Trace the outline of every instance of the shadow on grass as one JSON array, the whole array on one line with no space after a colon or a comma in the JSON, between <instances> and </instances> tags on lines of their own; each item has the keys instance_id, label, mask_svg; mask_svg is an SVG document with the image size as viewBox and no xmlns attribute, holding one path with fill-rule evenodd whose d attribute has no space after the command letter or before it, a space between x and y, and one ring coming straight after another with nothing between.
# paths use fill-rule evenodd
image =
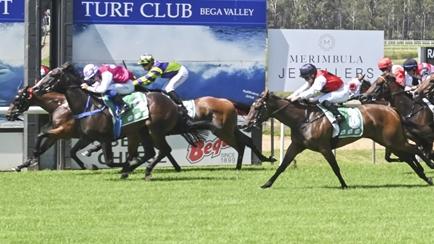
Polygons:
<instances>
[{"instance_id":1,"label":"shadow on grass","mask_svg":"<svg viewBox=\"0 0 434 244\"><path fill-rule=\"evenodd\" d=\"M385 184L383 185L349 185L347 189L343 189L343 190L360 189L370 189L389 188L414 188L427 187L431 187L430 185L424 184L409 185L401 184ZM334 186L323 186L317 188L331 189L342 189L342 188L338 186L332 187ZM311 188L315 188L317 187L308 187Z\"/></svg>"},{"instance_id":2,"label":"shadow on grass","mask_svg":"<svg viewBox=\"0 0 434 244\"><path fill-rule=\"evenodd\" d=\"M153 178L148 182L170 182L175 181L173 182L180 181L208 181L212 180L213 181L233 181L239 179L236 177L209 177L211 176L196 177L192 176L194 177L157 177ZM105 180L109 181L117 181L121 182L126 181L140 181L147 182L149 181L145 181L143 177L139 178L131 178L131 177L127 179L119 179L121 178L113 179L115 178L107 179Z\"/></svg>"}]
</instances>

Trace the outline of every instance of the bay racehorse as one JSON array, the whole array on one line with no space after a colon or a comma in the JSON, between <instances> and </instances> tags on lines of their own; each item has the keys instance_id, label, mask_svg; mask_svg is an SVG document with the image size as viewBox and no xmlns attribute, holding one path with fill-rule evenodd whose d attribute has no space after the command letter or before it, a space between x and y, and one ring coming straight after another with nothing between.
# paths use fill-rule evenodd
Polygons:
<instances>
[{"instance_id":1,"label":"bay racehorse","mask_svg":"<svg viewBox=\"0 0 434 244\"><path fill-rule=\"evenodd\" d=\"M111 167L124 166L123 164L115 164L113 161L113 155L111 146L111 142L114 138L112 117L106 106L93 95L84 91L79 87L82 82L81 78L75 71L73 66L69 63L66 63L60 67L56 68L51 71L35 85L34 91L43 94L55 90L64 93L72 112L79 120L79 126L82 140L93 141L99 141L103 148L106 164ZM140 142L144 148L145 156L139 160L143 162L155 157L154 145L159 151L156 158L151 161L150 165L154 165L166 156L170 157L171 148L167 143L165 136L171 134L184 134L192 144L197 137L189 133L195 133L199 130L208 129L212 130L213 126L208 121L197 121L189 128L183 119L178 107L171 99L161 93L155 92L151 92L146 95L149 111L149 118L145 120L140 121L124 126L122 130L122 136L126 136L130 139L136 137L140 138ZM129 155L137 155L138 142L129 141L128 150ZM176 168L180 169L179 164Z\"/></svg>"},{"instance_id":2,"label":"bay racehorse","mask_svg":"<svg viewBox=\"0 0 434 244\"><path fill-rule=\"evenodd\" d=\"M361 138L361 137L339 138L339 139L332 138L332 125L321 110L316 105L307 105L288 101L265 91L261 95L251 106L247 119L246 125L249 127L263 122L271 117L275 118L291 128L291 143L288 148L281 164L273 175L261 188L271 187L280 174L284 171L295 157L297 155L306 149L320 152L328 162L339 181L342 188L346 188L347 186L340 172L339 167L332 149L340 147L353 142ZM392 108L388 106L375 104L366 104L358 107L362 115L364 128L362 136L363 137L370 138L380 144L391 149L393 153L397 155L407 163L416 173L421 178L432 186L432 179L426 176L423 168L418 162L415 157L416 154L426 161L430 161L415 145L411 145L408 141L403 130L399 114Z\"/></svg>"},{"instance_id":3,"label":"bay racehorse","mask_svg":"<svg viewBox=\"0 0 434 244\"><path fill-rule=\"evenodd\" d=\"M10 121L18 120L20 115L29 109L30 106L39 106L49 113L51 124L49 129L38 134L35 143L35 145L32 157L28 159L13 169L20 171L23 167L28 167L33 164L37 164L38 157L51 147L57 140L62 139L79 138L80 134L72 114L69 108L64 95L60 93L52 92L39 96L33 93L32 87L28 86L19 90L17 95L10 105L6 114L6 118ZM74 159L81 169L85 169L84 164L76 155L79 150L87 146L89 144L79 140L71 149L70 153L72 158ZM89 152L99 150L92 147Z\"/></svg>"},{"instance_id":4,"label":"bay racehorse","mask_svg":"<svg viewBox=\"0 0 434 244\"><path fill-rule=\"evenodd\" d=\"M426 104L421 99L413 99L413 95L406 92L402 86L397 83L394 75L386 72L379 76L369 89L365 92L363 96L368 97L382 98L389 102L400 114L406 131L409 138L422 147L424 152L427 157L433 157L432 149L434 137L434 117L432 112ZM429 167L434 168L434 165L428 165Z\"/></svg>"}]
</instances>

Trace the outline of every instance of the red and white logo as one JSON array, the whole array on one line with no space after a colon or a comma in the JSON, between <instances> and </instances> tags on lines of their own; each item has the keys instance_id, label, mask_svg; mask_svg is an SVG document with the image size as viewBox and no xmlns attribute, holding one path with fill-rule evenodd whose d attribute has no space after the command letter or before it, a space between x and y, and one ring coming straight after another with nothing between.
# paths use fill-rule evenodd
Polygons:
<instances>
[{"instance_id":1,"label":"red and white logo","mask_svg":"<svg viewBox=\"0 0 434 244\"><path fill-rule=\"evenodd\" d=\"M206 141L202 141L202 140L196 143L197 147L194 147L190 145L188 147L187 159L191 164L195 164L201 161L204 157L209 156L213 158L218 156L221 154L221 150L229 147L228 145L219 138L215 138L214 140Z\"/></svg>"}]
</instances>

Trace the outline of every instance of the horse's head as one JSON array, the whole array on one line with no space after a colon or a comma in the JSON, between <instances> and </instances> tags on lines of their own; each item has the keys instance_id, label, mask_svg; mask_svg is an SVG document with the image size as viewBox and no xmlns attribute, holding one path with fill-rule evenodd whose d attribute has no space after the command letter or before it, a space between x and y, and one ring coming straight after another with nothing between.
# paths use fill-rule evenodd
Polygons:
<instances>
[{"instance_id":1,"label":"horse's head","mask_svg":"<svg viewBox=\"0 0 434 244\"><path fill-rule=\"evenodd\" d=\"M10 105L7 112L5 116L9 121L22 120L18 117L21 115L26 111L27 111L30 106L30 100L32 99L33 95L33 91L31 87L28 86L18 91L18 93L15 97L15 98Z\"/></svg>"},{"instance_id":2,"label":"horse's head","mask_svg":"<svg viewBox=\"0 0 434 244\"><path fill-rule=\"evenodd\" d=\"M369 80L365 79L365 75L363 74L364 75L359 74L361 75L357 75L357 79L358 79L360 83L359 92L360 94L366 92L371 86L371 82Z\"/></svg>"},{"instance_id":3,"label":"horse's head","mask_svg":"<svg viewBox=\"0 0 434 244\"><path fill-rule=\"evenodd\" d=\"M384 98L387 100L390 100L391 96L397 92L403 91L403 87L402 87L396 82L396 78L393 74L389 72L385 72L376 79L365 93L363 93L363 96L367 96L374 97L377 99Z\"/></svg>"},{"instance_id":4,"label":"horse's head","mask_svg":"<svg viewBox=\"0 0 434 244\"><path fill-rule=\"evenodd\" d=\"M67 62L61 66L53 69L36 84L33 88L34 92L35 92L40 96L46 93L53 91L57 91L63 93L65 92L67 88L73 87L77 87L81 84L81 79L76 73L74 69L73 65Z\"/></svg>"},{"instance_id":5,"label":"horse's head","mask_svg":"<svg viewBox=\"0 0 434 244\"><path fill-rule=\"evenodd\" d=\"M431 75L426 79L415 89L414 94L415 99L417 99L423 97L432 97L434 90L434 75Z\"/></svg>"},{"instance_id":6,"label":"horse's head","mask_svg":"<svg viewBox=\"0 0 434 244\"><path fill-rule=\"evenodd\" d=\"M257 126L268 119L270 117L267 106L270 95L270 93L268 89L267 88L260 96L251 106L246 119L245 125L242 127L249 131L252 127Z\"/></svg>"}]
</instances>

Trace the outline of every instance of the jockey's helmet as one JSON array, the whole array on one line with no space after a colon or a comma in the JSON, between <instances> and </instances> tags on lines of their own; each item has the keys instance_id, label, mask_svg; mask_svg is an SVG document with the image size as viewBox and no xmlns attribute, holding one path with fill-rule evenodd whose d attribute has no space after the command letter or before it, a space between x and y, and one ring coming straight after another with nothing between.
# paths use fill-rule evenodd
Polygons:
<instances>
[{"instance_id":1,"label":"jockey's helmet","mask_svg":"<svg viewBox=\"0 0 434 244\"><path fill-rule=\"evenodd\" d=\"M378 63L378 68L381 70L391 68L392 64L392 60L390 58L386 57L382 58Z\"/></svg>"},{"instance_id":2,"label":"jockey's helmet","mask_svg":"<svg viewBox=\"0 0 434 244\"><path fill-rule=\"evenodd\" d=\"M83 69L84 80L86 81L90 79L96 75L98 71L99 67L97 65L93 64L87 64Z\"/></svg>"},{"instance_id":3,"label":"jockey's helmet","mask_svg":"<svg viewBox=\"0 0 434 244\"><path fill-rule=\"evenodd\" d=\"M304 64L300 69L300 77L305 78L306 78L316 73L317 69L313 64L309 63L308 64Z\"/></svg>"},{"instance_id":4,"label":"jockey's helmet","mask_svg":"<svg viewBox=\"0 0 434 244\"><path fill-rule=\"evenodd\" d=\"M410 71L418 67L418 64L416 60L414 59L406 59L403 64L403 67L405 71Z\"/></svg>"},{"instance_id":5,"label":"jockey's helmet","mask_svg":"<svg viewBox=\"0 0 434 244\"><path fill-rule=\"evenodd\" d=\"M143 54L145 55L141 55L138 62L139 65L148 65L150 63L154 63L154 57L150 54Z\"/></svg>"}]
</instances>

